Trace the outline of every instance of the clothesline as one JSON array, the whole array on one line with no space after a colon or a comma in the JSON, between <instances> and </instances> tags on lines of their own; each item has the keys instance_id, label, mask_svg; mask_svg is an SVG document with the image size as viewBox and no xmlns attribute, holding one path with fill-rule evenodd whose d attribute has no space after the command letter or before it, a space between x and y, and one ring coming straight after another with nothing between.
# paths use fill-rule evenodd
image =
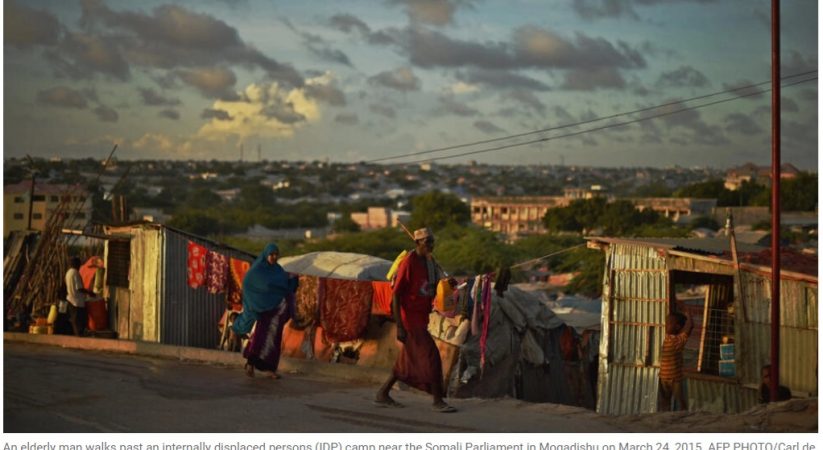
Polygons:
<instances>
[{"instance_id":1,"label":"clothesline","mask_svg":"<svg viewBox=\"0 0 823 450\"><path fill-rule=\"evenodd\" d=\"M550 254L529 260L510 266L511 269L530 264L553 256L567 252L586 245L586 243L576 245Z\"/></svg>"}]
</instances>

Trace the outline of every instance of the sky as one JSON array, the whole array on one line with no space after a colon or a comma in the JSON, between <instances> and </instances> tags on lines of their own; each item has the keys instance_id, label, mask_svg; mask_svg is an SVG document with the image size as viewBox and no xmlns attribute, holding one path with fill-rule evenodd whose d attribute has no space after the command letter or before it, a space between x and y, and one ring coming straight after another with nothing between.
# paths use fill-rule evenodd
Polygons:
<instances>
[{"instance_id":1,"label":"sky","mask_svg":"<svg viewBox=\"0 0 823 450\"><path fill-rule=\"evenodd\" d=\"M771 80L770 1L764 0L397 0L277 1L268 0L130 1L98 0L7 0L3 2L3 133L4 157L104 158L116 143L120 159L168 159L291 160L369 161L492 140L484 144L391 159L385 162L416 162L435 157L439 163L556 164L615 167L638 166L729 167L747 162L769 164L771 156L771 94L738 90L700 100L690 99ZM783 0L781 14L781 72L791 86L782 88L782 160L805 170L817 170L818 86L818 9L816 0ZM505 149L455 156L497 147Z\"/></svg>"}]
</instances>

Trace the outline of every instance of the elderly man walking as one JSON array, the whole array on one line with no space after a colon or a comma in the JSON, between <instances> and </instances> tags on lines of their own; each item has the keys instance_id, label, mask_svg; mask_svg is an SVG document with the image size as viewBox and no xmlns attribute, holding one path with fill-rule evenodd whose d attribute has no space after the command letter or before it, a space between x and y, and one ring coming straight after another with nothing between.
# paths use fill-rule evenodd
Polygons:
<instances>
[{"instance_id":1,"label":"elderly man walking","mask_svg":"<svg viewBox=\"0 0 823 450\"><path fill-rule=\"evenodd\" d=\"M415 231L413 235L416 247L399 265L393 291L392 310L397 327L397 338L404 346L395 364L391 375L378 391L374 402L377 407L403 407L390 397L389 393L396 381L400 380L408 385L429 393L433 396L433 410L439 412L453 412L457 410L443 401L442 370L440 356L436 345L427 328L438 281L443 274L432 257L434 245L434 235L427 227Z\"/></svg>"}]
</instances>

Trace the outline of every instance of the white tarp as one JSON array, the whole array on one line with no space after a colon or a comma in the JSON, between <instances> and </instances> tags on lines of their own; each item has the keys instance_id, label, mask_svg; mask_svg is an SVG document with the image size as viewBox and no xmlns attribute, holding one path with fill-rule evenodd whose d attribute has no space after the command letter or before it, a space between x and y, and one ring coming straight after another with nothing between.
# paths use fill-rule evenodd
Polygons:
<instances>
[{"instance_id":1,"label":"white tarp","mask_svg":"<svg viewBox=\"0 0 823 450\"><path fill-rule=\"evenodd\" d=\"M280 258L278 262L287 272L328 278L362 280L386 281L386 275L391 266L392 262L384 259L362 254L329 251L327 252L314 252L297 256Z\"/></svg>"}]
</instances>

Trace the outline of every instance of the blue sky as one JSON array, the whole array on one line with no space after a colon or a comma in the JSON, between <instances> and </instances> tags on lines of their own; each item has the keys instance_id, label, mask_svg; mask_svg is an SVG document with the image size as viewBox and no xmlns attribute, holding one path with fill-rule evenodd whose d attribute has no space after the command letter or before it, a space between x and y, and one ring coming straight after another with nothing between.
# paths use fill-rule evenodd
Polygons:
<instances>
[{"instance_id":1,"label":"blue sky","mask_svg":"<svg viewBox=\"0 0 823 450\"><path fill-rule=\"evenodd\" d=\"M690 98L770 79L769 1L758 0L509 0L394 0L306 1L208 0L185 2L89 0L17 1L4 1L4 156L104 157L116 142L120 158L239 159L241 147L247 159L256 159L258 146L264 159L325 159L342 162L369 160L502 137L580 122L672 102L667 111L701 104ZM498 151L441 160L449 164L469 161L514 164L572 164L606 166L730 166L750 161L767 165L770 159L770 97L768 93L623 126ZM783 160L805 169L817 169L817 79L783 89ZM784 76L817 70L818 13L816 0L782 1L782 64ZM497 143L521 142L654 115L664 110L653 111ZM487 145L394 160L417 161L430 156L442 157L493 146Z\"/></svg>"}]
</instances>

